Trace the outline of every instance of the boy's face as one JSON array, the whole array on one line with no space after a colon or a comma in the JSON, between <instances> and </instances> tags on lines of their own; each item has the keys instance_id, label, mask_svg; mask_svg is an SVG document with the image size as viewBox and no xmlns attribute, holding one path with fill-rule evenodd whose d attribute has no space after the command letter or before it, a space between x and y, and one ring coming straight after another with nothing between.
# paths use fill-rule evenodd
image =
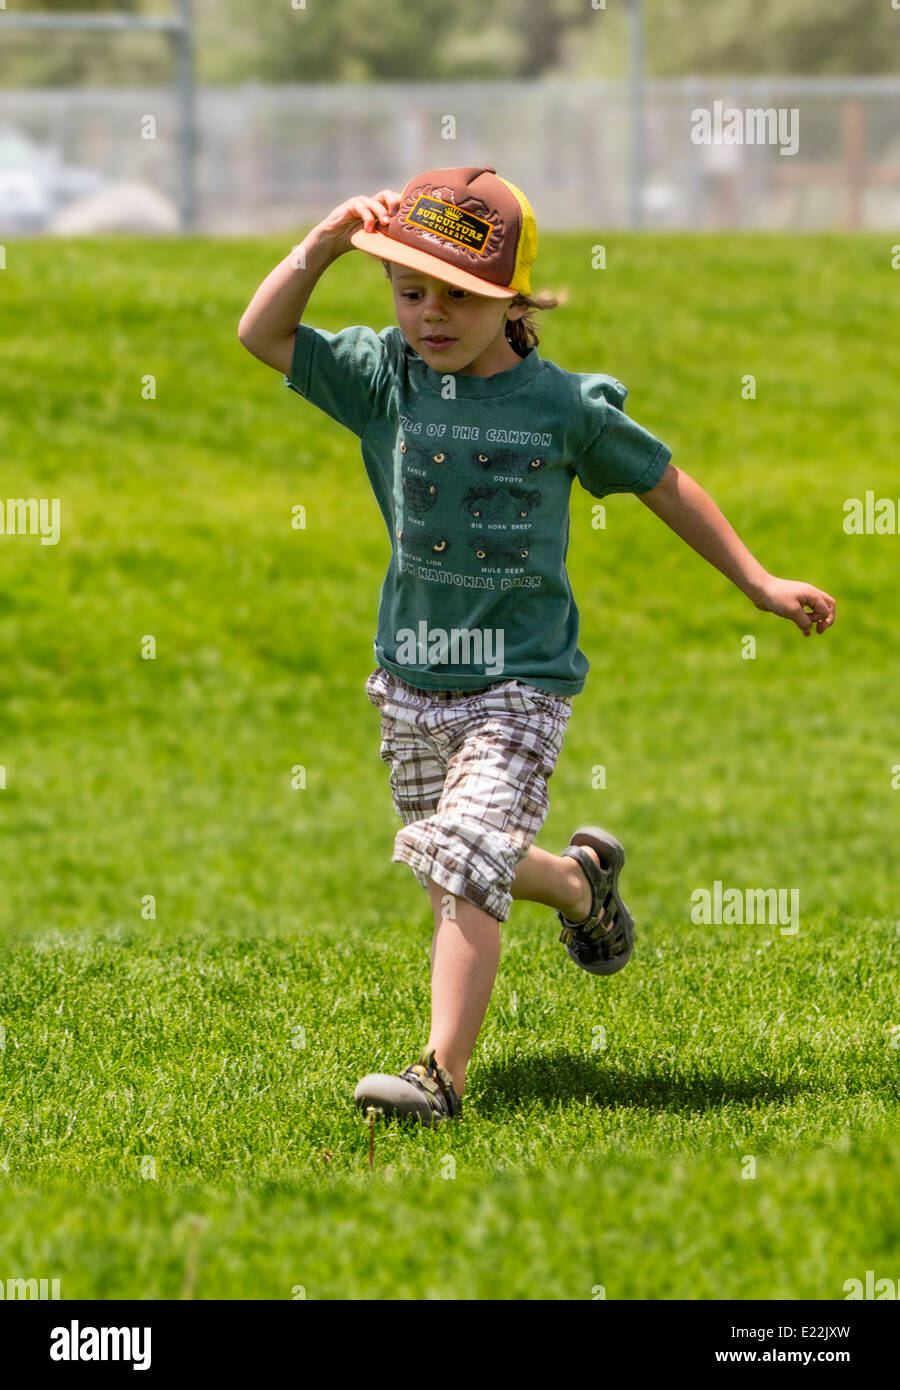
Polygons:
<instances>
[{"instance_id":1,"label":"boy's face","mask_svg":"<svg viewBox=\"0 0 900 1390\"><path fill-rule=\"evenodd\" d=\"M507 319L518 319L527 309L522 305L512 308L512 298L498 299L478 295L392 262L389 271L392 283L398 325L407 341L429 366L440 372L486 376L509 369L521 360L504 336Z\"/></svg>"}]
</instances>

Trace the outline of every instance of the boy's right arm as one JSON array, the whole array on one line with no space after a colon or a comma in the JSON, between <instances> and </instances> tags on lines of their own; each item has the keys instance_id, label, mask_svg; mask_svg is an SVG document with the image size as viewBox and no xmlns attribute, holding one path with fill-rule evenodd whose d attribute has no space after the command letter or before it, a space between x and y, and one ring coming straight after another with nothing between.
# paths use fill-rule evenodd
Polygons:
<instances>
[{"instance_id":1,"label":"boy's right arm","mask_svg":"<svg viewBox=\"0 0 900 1390\"><path fill-rule=\"evenodd\" d=\"M262 283L242 316L238 329L239 340L252 355L288 377L291 371L296 330L319 277L339 256L352 249L350 235L361 227L368 231L374 230L377 222L386 223L399 206L399 195L387 189L371 197L359 195L338 206L320 223L276 266Z\"/></svg>"}]
</instances>

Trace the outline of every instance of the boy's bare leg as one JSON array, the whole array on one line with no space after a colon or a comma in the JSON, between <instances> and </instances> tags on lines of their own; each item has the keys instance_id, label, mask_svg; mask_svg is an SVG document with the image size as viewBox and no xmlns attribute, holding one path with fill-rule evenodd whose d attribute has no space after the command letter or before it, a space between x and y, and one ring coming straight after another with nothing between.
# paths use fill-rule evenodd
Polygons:
<instances>
[{"instance_id":1,"label":"boy's bare leg","mask_svg":"<svg viewBox=\"0 0 900 1390\"><path fill-rule=\"evenodd\" d=\"M571 921L583 921L591 907L591 890L584 872L575 859L551 854L532 845L525 856L519 861L510 891L513 899L537 902L559 910ZM583 846L591 857L599 864L599 857L592 847Z\"/></svg>"},{"instance_id":2,"label":"boy's bare leg","mask_svg":"<svg viewBox=\"0 0 900 1390\"><path fill-rule=\"evenodd\" d=\"M428 887L436 922L431 954L432 1020L428 1046L435 1047L435 1060L450 1072L456 1092L461 1098L465 1088L466 1069L488 1006L500 957L500 933L498 921L476 906L457 896L451 894L453 917L443 915L443 906L449 892L445 888L429 878Z\"/></svg>"},{"instance_id":3,"label":"boy's bare leg","mask_svg":"<svg viewBox=\"0 0 900 1390\"><path fill-rule=\"evenodd\" d=\"M435 930L431 949L432 1021L428 1046L434 1046L436 1061L450 1072L457 1095L463 1097L467 1066L487 1010L500 958L500 929L497 919L460 897L452 895L453 917L442 915L448 891L430 878L428 890L435 916ZM514 898L538 902L561 910L570 920L582 921L591 907L591 892L583 871L574 859L554 855L532 846L517 866L511 893ZM599 863L597 853L588 846L588 853Z\"/></svg>"}]
</instances>

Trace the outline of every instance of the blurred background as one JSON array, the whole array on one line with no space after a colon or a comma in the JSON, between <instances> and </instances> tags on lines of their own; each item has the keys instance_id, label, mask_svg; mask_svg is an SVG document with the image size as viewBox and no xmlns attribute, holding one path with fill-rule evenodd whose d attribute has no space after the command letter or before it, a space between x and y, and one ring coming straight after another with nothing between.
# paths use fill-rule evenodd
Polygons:
<instances>
[{"instance_id":1,"label":"blurred background","mask_svg":"<svg viewBox=\"0 0 900 1390\"><path fill-rule=\"evenodd\" d=\"M888 228L900 220L900 13L889 0L498 0L486 10L479 0L385 5L382 0L295 0L249 5L233 0L66 0L10 0L0 15L0 234L200 231L211 234L280 232L318 219L352 192L400 185L418 168L489 163L528 191L541 227L561 230L596 225L621 228L823 230ZM775 144L693 144L690 114L717 102L741 110L774 108L799 111L799 149L788 157Z\"/></svg>"}]
</instances>

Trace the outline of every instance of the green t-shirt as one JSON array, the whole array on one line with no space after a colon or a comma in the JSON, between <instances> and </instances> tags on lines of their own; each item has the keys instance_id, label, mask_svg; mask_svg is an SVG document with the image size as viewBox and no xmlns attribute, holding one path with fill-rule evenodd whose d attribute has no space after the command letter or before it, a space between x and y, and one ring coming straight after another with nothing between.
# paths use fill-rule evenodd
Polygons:
<instances>
[{"instance_id":1,"label":"green t-shirt","mask_svg":"<svg viewBox=\"0 0 900 1390\"><path fill-rule=\"evenodd\" d=\"M411 685L427 689L477 690L511 678L555 694L570 696L582 691L590 663L577 647L579 617L565 566L568 542L570 490L575 477L592 496L648 491L663 477L672 452L622 411L627 389L612 376L567 372L532 350L513 368L488 377L438 373L411 348L396 325L377 333L362 325L335 333L298 325L291 370L284 383L360 437L364 465L391 538L392 554L381 595L374 651L376 662Z\"/></svg>"}]
</instances>

